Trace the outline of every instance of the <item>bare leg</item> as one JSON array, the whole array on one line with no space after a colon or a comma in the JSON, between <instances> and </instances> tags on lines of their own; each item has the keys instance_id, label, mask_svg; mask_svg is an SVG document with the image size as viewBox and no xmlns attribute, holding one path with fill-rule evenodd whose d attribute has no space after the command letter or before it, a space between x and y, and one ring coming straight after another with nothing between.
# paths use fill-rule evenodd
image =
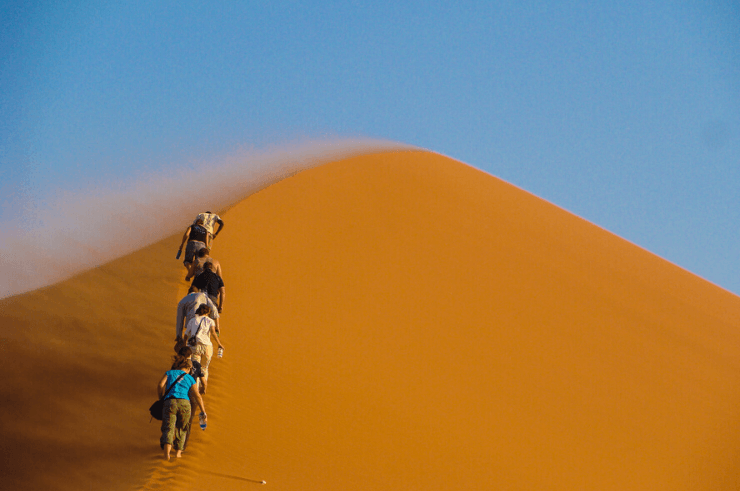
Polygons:
<instances>
[{"instance_id":1,"label":"bare leg","mask_svg":"<svg viewBox=\"0 0 740 491\"><path fill-rule=\"evenodd\" d=\"M177 450L176 454L176 458L181 458L182 456L182 450Z\"/></svg>"},{"instance_id":2,"label":"bare leg","mask_svg":"<svg viewBox=\"0 0 740 491\"><path fill-rule=\"evenodd\" d=\"M170 455L172 447L172 445L170 444L165 444L164 447L164 456L166 460L170 460Z\"/></svg>"}]
</instances>

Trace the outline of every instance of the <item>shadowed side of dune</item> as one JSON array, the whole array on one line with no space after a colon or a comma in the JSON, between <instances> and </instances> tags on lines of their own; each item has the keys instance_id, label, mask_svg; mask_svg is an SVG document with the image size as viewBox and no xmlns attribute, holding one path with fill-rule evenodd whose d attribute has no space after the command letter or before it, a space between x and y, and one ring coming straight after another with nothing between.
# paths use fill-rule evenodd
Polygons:
<instances>
[{"instance_id":1,"label":"shadowed side of dune","mask_svg":"<svg viewBox=\"0 0 740 491\"><path fill-rule=\"evenodd\" d=\"M130 489L147 478L153 455L159 452L156 435L159 422L150 423L146 408L155 398L155 383L167 367L174 335L174 308L181 268L173 258L176 247L170 240L146 248L134 254L81 274L59 284L22 295L1 300L4 382L1 386L2 464L3 484L10 489L29 490Z\"/></svg>"},{"instance_id":2,"label":"shadowed side of dune","mask_svg":"<svg viewBox=\"0 0 740 491\"><path fill-rule=\"evenodd\" d=\"M227 291L223 340L228 350L220 366L219 399L211 401L209 430L202 435L190 486L204 481L219 489L245 489L243 479L265 479L274 489L563 489L736 489L740 482L740 340L740 299L625 241L493 177L446 158L422 151L357 157L306 171L253 195L224 215L229 227L213 253L224 263Z\"/></svg>"}]
</instances>

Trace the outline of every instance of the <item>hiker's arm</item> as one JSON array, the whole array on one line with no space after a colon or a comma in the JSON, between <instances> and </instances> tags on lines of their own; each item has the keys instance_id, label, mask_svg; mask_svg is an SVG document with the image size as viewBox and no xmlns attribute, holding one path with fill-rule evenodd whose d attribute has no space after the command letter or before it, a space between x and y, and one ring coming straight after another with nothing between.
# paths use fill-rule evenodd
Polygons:
<instances>
[{"instance_id":1,"label":"hiker's arm","mask_svg":"<svg viewBox=\"0 0 740 491\"><path fill-rule=\"evenodd\" d=\"M189 237L190 232L191 230L191 226L189 226L186 230L184 235L183 236L181 244L179 249L182 250L186 243Z\"/></svg>"},{"instance_id":2,"label":"hiker's arm","mask_svg":"<svg viewBox=\"0 0 740 491\"><path fill-rule=\"evenodd\" d=\"M200 385L200 393L202 394L206 394L207 388L207 381L205 377L199 377Z\"/></svg>"},{"instance_id":3,"label":"hiker's arm","mask_svg":"<svg viewBox=\"0 0 740 491\"><path fill-rule=\"evenodd\" d=\"M216 329L215 324L211 324L210 332L210 336L215 339L217 344L218 344L219 348L223 348L223 346L216 331Z\"/></svg>"},{"instance_id":4,"label":"hiker's arm","mask_svg":"<svg viewBox=\"0 0 740 491\"><path fill-rule=\"evenodd\" d=\"M224 226L224 224L223 220L219 219L215 222L218 223L218 230L214 233L213 237L215 238L220 232Z\"/></svg>"},{"instance_id":5,"label":"hiker's arm","mask_svg":"<svg viewBox=\"0 0 740 491\"><path fill-rule=\"evenodd\" d=\"M160 400L164 395L167 380L167 376L166 373L160 381L157 387L157 395Z\"/></svg>"},{"instance_id":6,"label":"hiker's arm","mask_svg":"<svg viewBox=\"0 0 740 491\"><path fill-rule=\"evenodd\" d=\"M200 407L201 411L204 415L206 414L205 407L202 398L200 394L196 388L195 384L190 387L189 392L189 396L197 402L199 407ZM205 418L206 418L207 421L207 415Z\"/></svg>"},{"instance_id":7,"label":"hiker's arm","mask_svg":"<svg viewBox=\"0 0 740 491\"><path fill-rule=\"evenodd\" d=\"M225 294L225 287L220 287L219 290L219 301L218 310L220 314L222 312Z\"/></svg>"}]
</instances>

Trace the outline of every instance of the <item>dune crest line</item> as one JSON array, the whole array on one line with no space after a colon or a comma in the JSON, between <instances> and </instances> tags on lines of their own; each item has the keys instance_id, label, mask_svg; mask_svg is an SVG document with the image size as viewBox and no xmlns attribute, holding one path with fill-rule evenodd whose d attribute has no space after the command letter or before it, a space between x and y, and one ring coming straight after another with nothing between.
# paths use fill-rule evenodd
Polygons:
<instances>
[{"instance_id":1,"label":"dune crest line","mask_svg":"<svg viewBox=\"0 0 740 491\"><path fill-rule=\"evenodd\" d=\"M104 187L86 192L61 194L48 204L25 210L18 214L18 223L8 224L0 231L0 267L5 272L0 280L0 298L25 292L65 279L79 272L102 264L156 242L178 231L182 217L197 214L199 206L222 211L248 195L300 171L331 161L363 153L412 149L416 147L402 143L368 138L346 138L342 139L310 140L263 151L245 150L215 161L188 165L175 175L170 171L166 174L144 175L131 182L123 183L114 189ZM199 190L201 195L194 199Z\"/></svg>"}]
</instances>

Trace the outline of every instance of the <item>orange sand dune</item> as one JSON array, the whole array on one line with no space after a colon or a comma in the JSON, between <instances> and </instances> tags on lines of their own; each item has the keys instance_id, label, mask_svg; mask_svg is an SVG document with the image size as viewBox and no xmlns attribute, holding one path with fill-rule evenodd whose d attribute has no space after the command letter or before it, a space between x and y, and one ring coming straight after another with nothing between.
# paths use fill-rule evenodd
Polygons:
<instances>
[{"instance_id":1,"label":"orange sand dune","mask_svg":"<svg viewBox=\"0 0 740 491\"><path fill-rule=\"evenodd\" d=\"M3 477L7 489L251 489L266 479L265 489L296 490L400 489L709 490L740 489L740 298L735 296L603 230L495 178L447 158L424 152L396 152L361 156L309 169L251 196L222 215L227 225L212 253L223 264L227 293L222 323L225 357L212 363L207 432L196 430L182 460L168 464L160 458L158 424L148 422L147 408L170 356L175 304L186 288L175 254L178 236L55 286L1 301L3 355L8 372L2 393Z\"/></svg>"}]
</instances>

